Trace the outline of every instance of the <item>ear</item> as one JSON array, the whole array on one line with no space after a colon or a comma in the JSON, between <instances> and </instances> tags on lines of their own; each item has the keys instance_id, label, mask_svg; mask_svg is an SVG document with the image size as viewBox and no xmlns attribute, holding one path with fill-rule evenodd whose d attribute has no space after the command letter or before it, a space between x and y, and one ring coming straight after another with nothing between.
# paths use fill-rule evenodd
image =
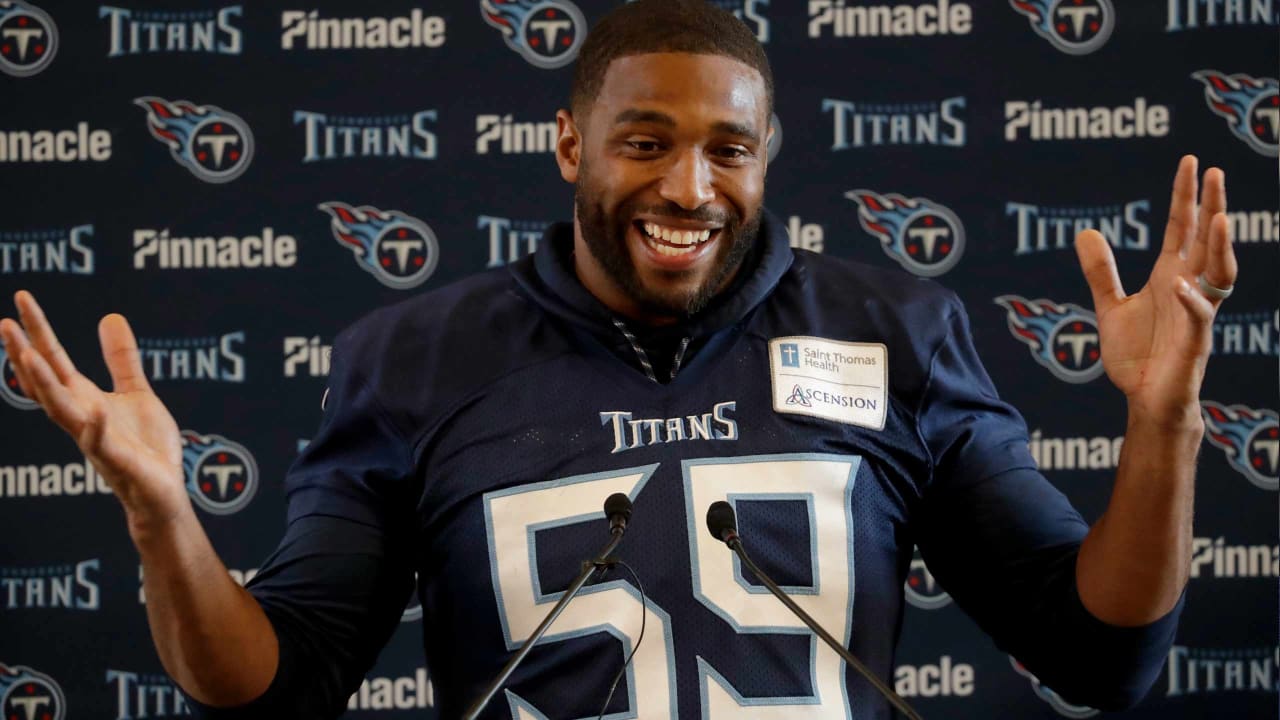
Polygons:
<instances>
[{"instance_id":1,"label":"ear","mask_svg":"<svg viewBox=\"0 0 1280 720\"><path fill-rule=\"evenodd\" d=\"M576 183L578 179L581 146L582 146L581 136L572 116L568 110L561 109L556 112L557 125L556 158L562 178L568 183Z\"/></svg>"},{"instance_id":2,"label":"ear","mask_svg":"<svg viewBox=\"0 0 1280 720\"><path fill-rule=\"evenodd\" d=\"M767 168L769 160L768 155L769 155L768 150L774 136L775 128L770 119L768 121L768 129L766 135L762 156L763 169L767 171Z\"/></svg>"}]
</instances>

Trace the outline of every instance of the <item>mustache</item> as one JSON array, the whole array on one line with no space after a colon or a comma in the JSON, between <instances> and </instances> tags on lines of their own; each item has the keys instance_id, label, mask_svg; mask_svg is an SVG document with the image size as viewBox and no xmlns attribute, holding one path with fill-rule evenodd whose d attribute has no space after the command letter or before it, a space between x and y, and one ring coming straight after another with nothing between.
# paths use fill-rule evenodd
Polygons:
<instances>
[{"instance_id":1,"label":"mustache","mask_svg":"<svg viewBox=\"0 0 1280 720\"><path fill-rule=\"evenodd\" d=\"M661 204L631 207L630 216L646 214L693 222L712 223L722 225L733 225L738 223L739 219L736 214L709 206L705 206L692 210L687 210L674 203L665 203Z\"/></svg>"}]
</instances>

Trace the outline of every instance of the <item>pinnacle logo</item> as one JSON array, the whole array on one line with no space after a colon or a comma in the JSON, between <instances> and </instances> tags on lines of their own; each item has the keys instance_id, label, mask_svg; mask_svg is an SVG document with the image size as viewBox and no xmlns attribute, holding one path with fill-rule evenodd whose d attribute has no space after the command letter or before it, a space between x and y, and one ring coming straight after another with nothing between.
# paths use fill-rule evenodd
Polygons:
<instances>
[{"instance_id":1,"label":"pinnacle logo","mask_svg":"<svg viewBox=\"0 0 1280 720\"><path fill-rule=\"evenodd\" d=\"M794 387L792 392L786 400L786 404L791 405L799 405L805 407L813 407L809 399L808 399L800 386L797 383Z\"/></svg>"},{"instance_id":2,"label":"pinnacle logo","mask_svg":"<svg viewBox=\"0 0 1280 720\"><path fill-rule=\"evenodd\" d=\"M43 71L52 61L58 48L58 34L56 26L52 19L45 11L21 0L0 0L0 72L17 77L28 77Z\"/></svg>"},{"instance_id":3,"label":"pinnacle logo","mask_svg":"<svg viewBox=\"0 0 1280 720\"><path fill-rule=\"evenodd\" d=\"M20 410L33 410L39 407L38 403L24 393L19 383L11 361L3 344L0 344L0 398L10 405Z\"/></svg>"},{"instance_id":4,"label":"pinnacle logo","mask_svg":"<svg viewBox=\"0 0 1280 720\"><path fill-rule=\"evenodd\" d=\"M536 67L544 69L559 68L573 61L587 33L588 28L585 18L577 6L567 0L481 0L480 4L483 18L487 24L500 30L508 47Z\"/></svg>"},{"instance_id":5,"label":"pinnacle logo","mask_svg":"<svg viewBox=\"0 0 1280 720\"><path fill-rule=\"evenodd\" d=\"M1009 0L1014 10L1027 16L1034 31L1062 52L1072 55L1084 55L1096 51L1107 42L1115 27L1115 11L1110 0Z\"/></svg>"},{"instance_id":6,"label":"pinnacle logo","mask_svg":"<svg viewBox=\"0 0 1280 720\"><path fill-rule=\"evenodd\" d=\"M147 112L148 128L152 136L169 147L174 160L201 180L211 183L226 183L240 176L247 168L252 160L254 148L253 137L246 123L238 116L212 105L197 105L185 100L171 102L158 97L145 96L134 99L134 103Z\"/></svg>"},{"instance_id":7,"label":"pinnacle logo","mask_svg":"<svg viewBox=\"0 0 1280 720\"><path fill-rule=\"evenodd\" d=\"M1259 488L1275 491L1280 488L1280 417L1275 410L1254 409L1244 405L1225 406L1208 400L1201 402L1202 412L1206 425L1206 439L1214 446L1224 450L1232 468L1243 475Z\"/></svg>"},{"instance_id":8,"label":"pinnacle logo","mask_svg":"<svg viewBox=\"0 0 1280 720\"><path fill-rule=\"evenodd\" d=\"M66 700L61 688L52 677L26 666L10 666L0 663L0 712L6 720L65 720Z\"/></svg>"},{"instance_id":9,"label":"pinnacle logo","mask_svg":"<svg viewBox=\"0 0 1280 720\"><path fill-rule=\"evenodd\" d=\"M936 610L951 604L951 597L936 581L928 569L917 546L914 550L907 578L904 584L904 596L908 603L915 607L927 610Z\"/></svg>"},{"instance_id":10,"label":"pinnacle logo","mask_svg":"<svg viewBox=\"0 0 1280 720\"><path fill-rule=\"evenodd\" d=\"M859 221L863 228L880 239L884 252L910 272L925 277L938 276L952 269L962 257L965 244L964 228L959 219L949 208L925 198L908 198L896 193L881 195L869 190L853 190L845 193L845 197L857 203L859 207Z\"/></svg>"},{"instance_id":11,"label":"pinnacle logo","mask_svg":"<svg viewBox=\"0 0 1280 720\"><path fill-rule=\"evenodd\" d=\"M258 469L252 456L244 446L218 435L203 436L185 429L182 433L182 461L187 491L197 505L208 512L218 515L228 515L243 509L252 499L258 487Z\"/></svg>"},{"instance_id":12,"label":"pinnacle logo","mask_svg":"<svg viewBox=\"0 0 1280 720\"><path fill-rule=\"evenodd\" d=\"M1087 383L1100 376L1104 369L1101 361L1099 337L1095 313L1073 304L1059 304L1047 299L1028 300L1018 295L1006 295L995 298L995 303L1006 309L1009 329L1013 336L1027 345L1034 359L1061 380L1072 383Z\"/></svg>"},{"instance_id":13,"label":"pinnacle logo","mask_svg":"<svg viewBox=\"0 0 1280 720\"><path fill-rule=\"evenodd\" d=\"M1090 707L1074 705L1067 702L1053 690L1043 685L1036 676L1031 673L1018 661L1014 657L1008 656L1015 671L1029 680L1036 695L1042 700L1048 704L1059 714L1068 718L1078 719L1092 717L1098 714L1099 710Z\"/></svg>"},{"instance_id":14,"label":"pinnacle logo","mask_svg":"<svg viewBox=\"0 0 1280 720\"><path fill-rule=\"evenodd\" d=\"M1214 113L1226 119L1233 134L1260 154L1274 158L1280 156L1280 82L1275 78L1255 78L1244 74L1226 75L1213 70L1202 70L1191 74L1204 85L1205 101Z\"/></svg>"},{"instance_id":15,"label":"pinnacle logo","mask_svg":"<svg viewBox=\"0 0 1280 720\"><path fill-rule=\"evenodd\" d=\"M332 216L331 229L337 241L352 250L358 266L389 287L402 290L418 286L433 273L439 259L439 246L435 234L425 222L398 211L383 211L370 206L353 207L341 202L333 201L319 204L318 208Z\"/></svg>"}]
</instances>

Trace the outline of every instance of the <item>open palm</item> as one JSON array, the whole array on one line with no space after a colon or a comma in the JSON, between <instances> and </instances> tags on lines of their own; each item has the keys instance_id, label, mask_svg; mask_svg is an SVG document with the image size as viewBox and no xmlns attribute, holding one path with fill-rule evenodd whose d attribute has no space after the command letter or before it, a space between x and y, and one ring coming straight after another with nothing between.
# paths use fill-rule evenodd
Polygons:
<instances>
[{"instance_id":1,"label":"open palm","mask_svg":"<svg viewBox=\"0 0 1280 720\"><path fill-rule=\"evenodd\" d=\"M1222 300L1207 298L1197 286L1201 274L1210 286L1229 289L1235 282L1237 267L1229 238L1224 174L1218 169L1207 170L1197 218L1197 163L1193 155L1182 158L1175 180L1169 218L1161 252L1150 276L1140 291L1127 296L1121 286L1111 248L1096 230L1081 232L1076 241L1077 253L1094 300L1104 368L1109 378L1129 399L1130 409L1165 423L1180 424L1199 418L1198 395L1211 347L1213 317Z\"/></svg>"},{"instance_id":2,"label":"open palm","mask_svg":"<svg viewBox=\"0 0 1280 720\"><path fill-rule=\"evenodd\" d=\"M148 385L133 333L124 317L116 314L105 316L98 326L102 351L114 388L107 393L79 372L63 348L33 296L23 290L14 296L23 325L9 319L0 320L0 332L23 391L72 437L124 505L132 523L160 520L188 502L182 480L180 433L174 419Z\"/></svg>"}]
</instances>

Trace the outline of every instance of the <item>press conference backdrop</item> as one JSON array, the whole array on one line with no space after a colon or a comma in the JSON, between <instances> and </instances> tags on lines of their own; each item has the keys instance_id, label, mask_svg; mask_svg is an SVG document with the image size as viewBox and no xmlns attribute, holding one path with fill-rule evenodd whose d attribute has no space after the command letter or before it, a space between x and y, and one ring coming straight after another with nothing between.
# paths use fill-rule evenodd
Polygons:
<instances>
[{"instance_id":1,"label":"press conference backdrop","mask_svg":"<svg viewBox=\"0 0 1280 720\"><path fill-rule=\"evenodd\" d=\"M34 290L85 372L104 383L94 324L106 311L124 312L139 335L146 372L183 429L186 484L207 532L237 581L249 579L283 532L282 477L317 424L331 343L337 331L370 310L532 253L547 223L569 217L572 195L553 166L554 111L565 104L573 59L592 22L616 4L613 0L471 0L359 3L73 2L0 0L0 178L0 290ZM966 300L978 348L1001 393L1026 414L1034 457L1091 522L1105 508L1126 425L1123 398L1102 376L1090 296L1076 265L1071 238L1083 227L1099 228L1114 247L1126 287L1139 288L1159 252L1173 171L1183 152L1226 170L1241 280L1216 321L1202 404L1207 430L1201 453L1191 576L1183 622L1155 687L1128 718L1275 717L1279 653L1277 642L1277 256L1278 4L1268 0L724 1L764 42L777 76L776 128L766 198L799 247L935 278ZM0 396L0 708L9 720L168 718L188 713L148 639L139 565L115 500L73 445L20 391L5 358ZM929 718L1082 718L1095 711L1067 704L994 646L915 562L894 686ZM421 655L421 608L412 608L349 705L348 718L434 717L432 684Z\"/></svg>"}]
</instances>

